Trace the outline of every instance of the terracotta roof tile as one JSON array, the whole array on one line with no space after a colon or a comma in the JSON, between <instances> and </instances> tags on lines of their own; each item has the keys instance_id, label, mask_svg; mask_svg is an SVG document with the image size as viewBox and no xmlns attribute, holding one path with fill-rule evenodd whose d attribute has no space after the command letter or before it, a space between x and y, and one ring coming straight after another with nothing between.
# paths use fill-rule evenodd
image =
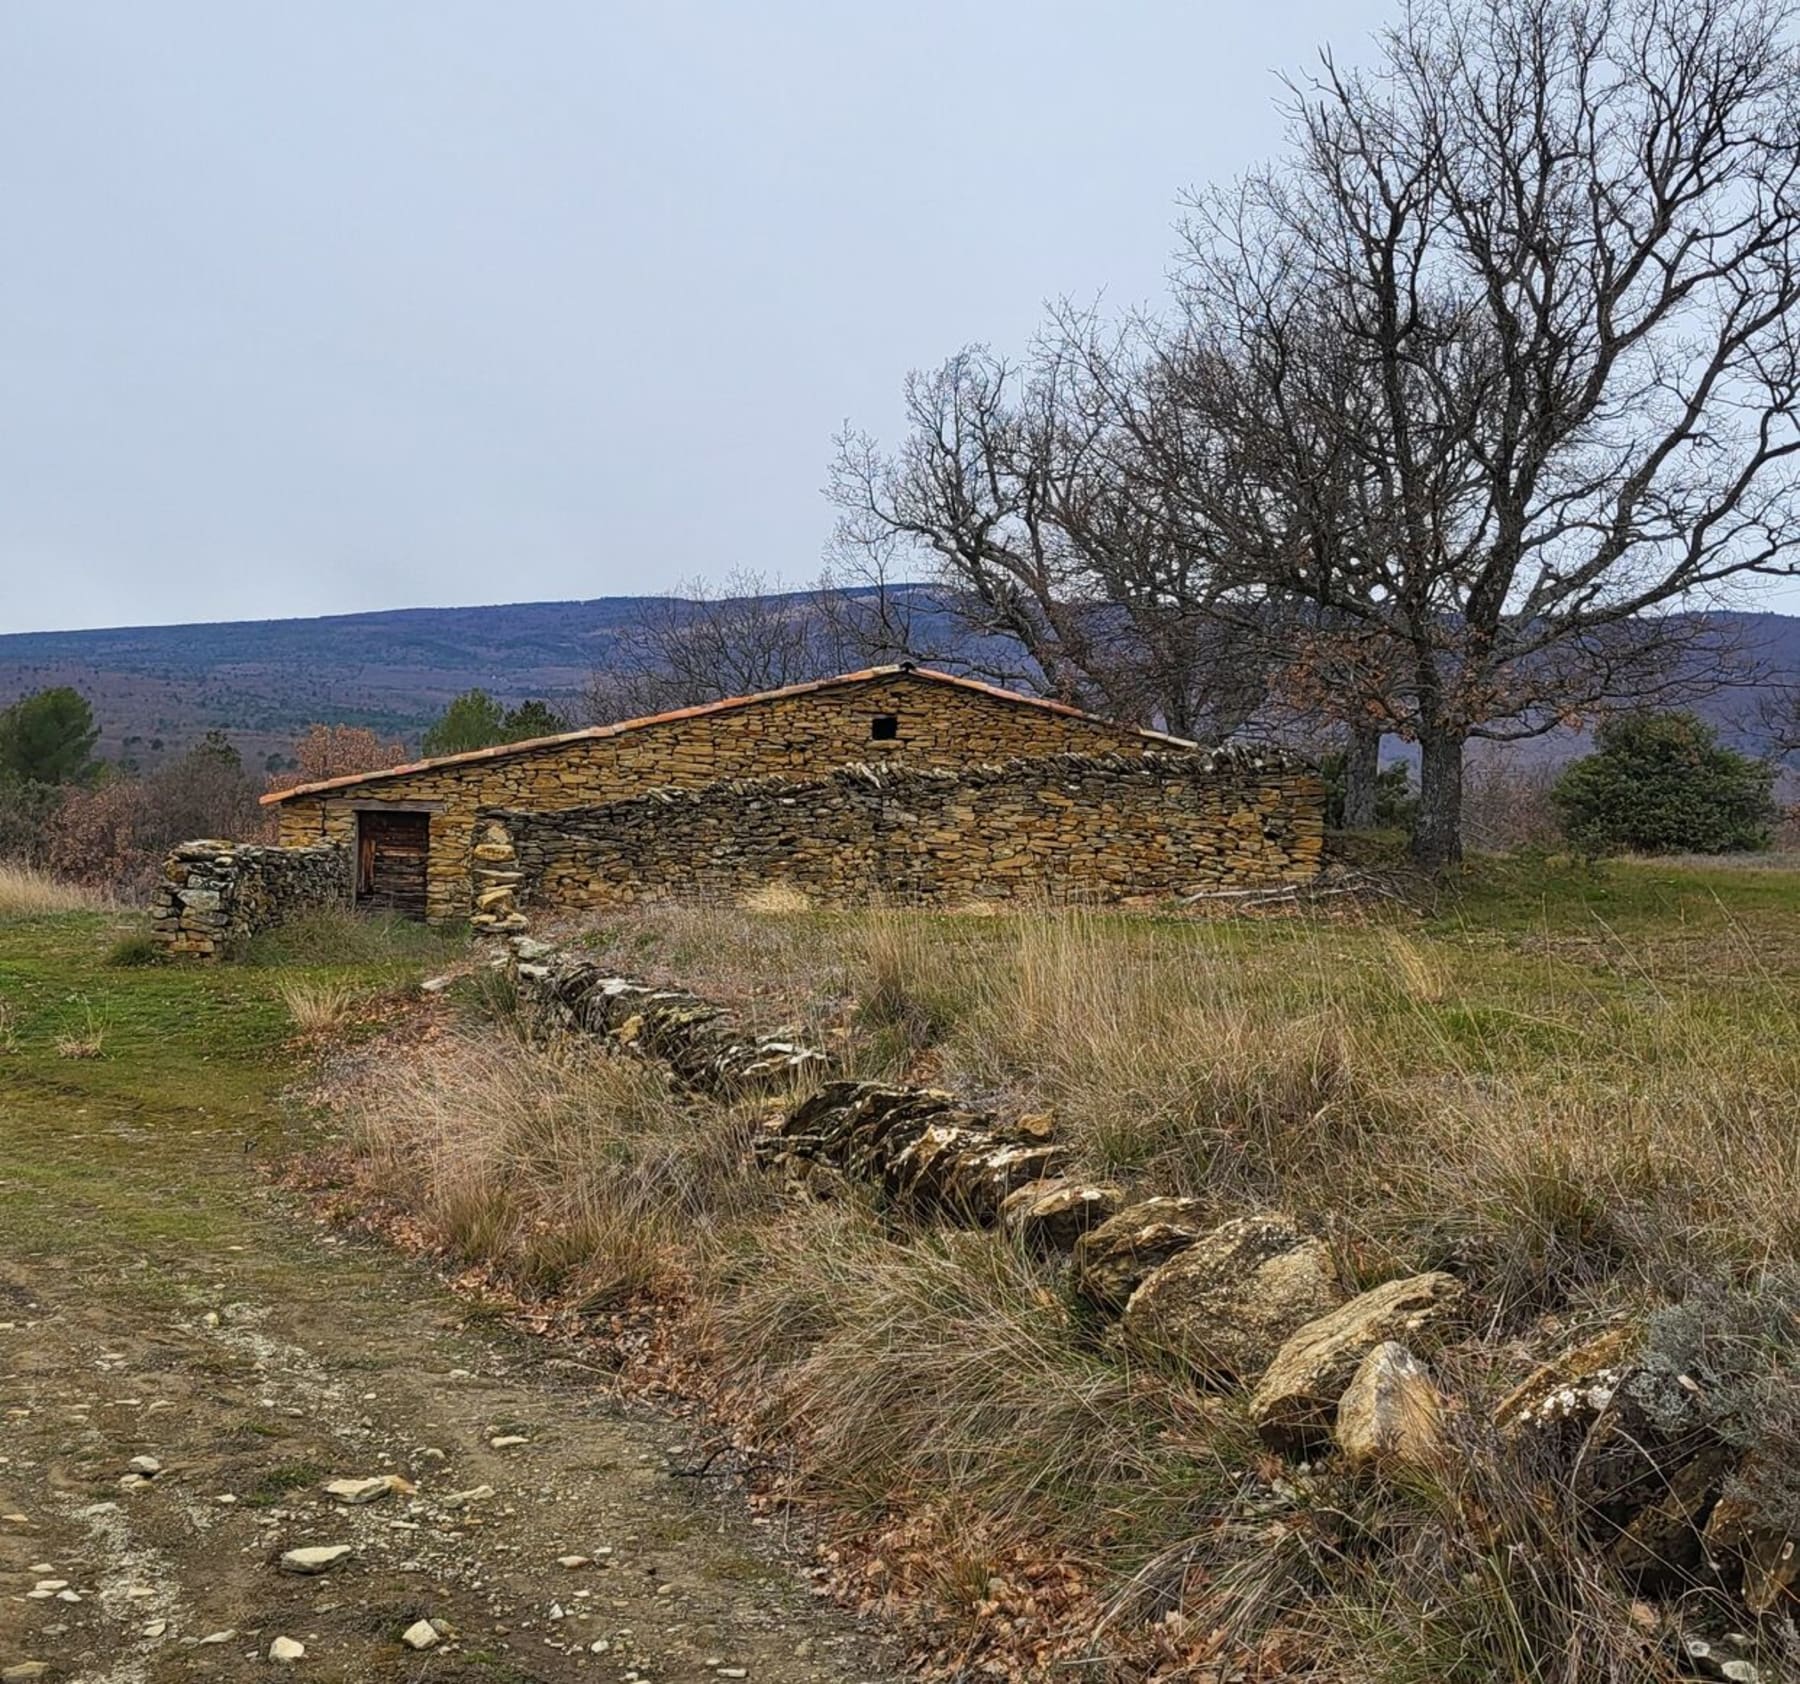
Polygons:
<instances>
[{"instance_id":1,"label":"terracotta roof tile","mask_svg":"<svg viewBox=\"0 0 1800 1684\"><path fill-rule=\"evenodd\" d=\"M1168 734L1114 722L1054 700L1026 695L970 678L902 663L855 671L762 692L739 696L560 734L429 758L375 771L342 775L267 793L260 798L262 805L275 805L294 798L449 767L526 754L558 745L605 739L660 724L726 712L769 701L903 675L973 691L1009 702L1104 726L1158 744L1191 747L1196 745Z\"/></svg>"}]
</instances>

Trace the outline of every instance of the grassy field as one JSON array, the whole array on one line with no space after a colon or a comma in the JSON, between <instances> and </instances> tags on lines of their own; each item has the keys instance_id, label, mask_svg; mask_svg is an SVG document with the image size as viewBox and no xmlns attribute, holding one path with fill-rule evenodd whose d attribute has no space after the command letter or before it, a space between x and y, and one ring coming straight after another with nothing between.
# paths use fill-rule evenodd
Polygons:
<instances>
[{"instance_id":1,"label":"grassy field","mask_svg":"<svg viewBox=\"0 0 1800 1684\"><path fill-rule=\"evenodd\" d=\"M16 1676L171 1684L196 1677L261 1676L277 1633L305 1642L304 1673L320 1679L415 1684L424 1675L474 1684L577 1684L632 1668L659 1680L713 1677L722 1655L757 1678L823 1684L892 1677L889 1666L795 1580L739 1515L708 1500L713 1488L671 1476L691 1455L681 1424L611 1408L586 1361L561 1366L557 1348L514 1335L492 1308L453 1293L379 1244L334 1234L267 1170L320 1144L317 1115L303 1100L326 1049L356 1063L399 1032L415 1040L459 1007L421 999L415 983L465 946L411 927L320 921L261 946L248 963L212 967L142 963L142 915L93 908L35 882L27 909L0 896L0 1420L0 1672ZM319 1491L323 1479L400 1473L418 1492L347 1510ZM324 1542L354 1545L328 1586L276 1570L280 1551ZM454 1635L428 1659L401 1640L420 1618L441 1619ZM593 1588L558 1560L580 1546L618 1566ZM52 1571L78 1589L72 1602L31 1599L31 1586ZM152 1485L121 1486L130 1460L151 1453L162 1465ZM445 1495L481 1486L501 1496L474 1514ZM543 1617L558 1598L570 1606L557 1627Z\"/></svg>"},{"instance_id":2,"label":"grassy field","mask_svg":"<svg viewBox=\"0 0 1800 1684\"><path fill-rule=\"evenodd\" d=\"M767 1025L799 1021L864 1074L935 1081L1004 1109L1052 1111L1086 1173L1197 1198L1219 1219L1277 1206L1328 1237L1352 1282L1448 1266L1476 1292L1476 1327L1439 1365L1472 1421L1534 1361L1610 1318L1689 1306L1714 1331L1708 1357L1760 1430L1765 1457L1791 1465L1800 1434L1796 1268L1800 1263L1800 872L1698 865L1483 862L1453 894L1298 917L1216 920L1048 911L981 918L900 912L766 916L720 908L648 908L579 933L604 962L730 1000ZM877 1562L857 1592L937 1613L959 1665L1088 1655L1098 1624L1120 1652L1230 1661L1257 1676L1429 1679L1670 1677L1669 1626L1631 1614L1632 1587L1608 1575L1563 1523L1530 1512L1476 1437L1457 1488L1375 1494L1325 1473L1285 1484L1258 1451L1237 1406L1174 1375L1124 1366L1040 1267L995 1236L910 1229L870 1203L778 1204L744 1163L745 1117L672 1103L652 1072L570 1052L523 1059L505 1029L467 1039L413 1068L405 1096L349 1109L372 1186L421 1215L439 1245L508 1270L520 1288L605 1308L659 1289L688 1306L686 1328L753 1441L794 1469L792 1489L846 1523L845 1561ZM1798 1495L1776 1481L1762 1495L1785 1524L1800 1524ZM1472 1512L1511 1520L1471 1533Z\"/></svg>"},{"instance_id":3,"label":"grassy field","mask_svg":"<svg viewBox=\"0 0 1800 1684\"><path fill-rule=\"evenodd\" d=\"M246 964L214 967L141 963L142 914L94 906L84 895L53 894L40 879L15 896L0 882L0 1221L14 1243L51 1245L70 1259L129 1246L165 1253L224 1235L251 1240L255 1209L242 1168L246 1154L282 1151L288 1131L302 1122L278 1097L309 1065L309 1053L284 994L313 989L364 1000L411 983L452 950L452 944L412 926L311 927L263 945ZM182 1197L166 1197L172 1182L192 1182Z\"/></svg>"},{"instance_id":4,"label":"grassy field","mask_svg":"<svg viewBox=\"0 0 1800 1684\"><path fill-rule=\"evenodd\" d=\"M860 1072L941 1082L1004 1108L1052 1111L1087 1173L1198 1198L1220 1219L1274 1205L1328 1236L1352 1281L1449 1266L1475 1290L1476 1324L1438 1368L1473 1420L1534 1360L1611 1316L1702 1306L1720 1371L1752 1402L1765 1458L1791 1469L1800 1441L1794 1317L1800 1302L1800 871L1695 865L1486 863L1429 905L1383 901L1306 916L1216 920L1043 911L982 918L898 912L764 916L722 908L651 908L579 933L609 963L733 1001L763 1023L802 1022ZM1556 1517L1524 1508L1476 1439L1451 1486L1369 1490L1321 1468L1297 1477L1259 1451L1237 1401L1120 1360L1041 1267L994 1235L914 1229L860 1198L799 1205L748 1166L751 1113L678 1101L653 1068L568 1048L527 1051L503 1016L409 1049L402 1031L374 1081L339 1096L349 1197L404 1212L419 1242L591 1319L661 1305L658 1351L827 1523L838 1588L926 1629L944 1666L1038 1676L1081 1656L1198 1679L1208 1667L1332 1679L1671 1678L1674 1627L1726 1617L1703 1590L1650 1617ZM332 925L286 932L242 965L205 969L105 963L129 923L105 909L0 916L0 1224L24 1225L46 1249L258 1241L241 1155L310 1141L275 1095L306 1066L299 1033L356 1033L363 1001L444 958L435 937ZM1770 1512L1800 1526L1800 1492L1770 1487ZM177 1152L189 1197L162 1197Z\"/></svg>"}]
</instances>

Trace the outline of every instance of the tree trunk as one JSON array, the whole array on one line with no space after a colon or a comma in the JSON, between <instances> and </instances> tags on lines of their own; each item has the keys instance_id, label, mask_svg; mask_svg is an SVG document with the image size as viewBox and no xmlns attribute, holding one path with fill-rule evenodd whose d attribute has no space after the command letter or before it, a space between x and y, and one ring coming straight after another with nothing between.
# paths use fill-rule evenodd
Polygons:
<instances>
[{"instance_id":1,"label":"tree trunk","mask_svg":"<svg viewBox=\"0 0 1800 1684\"><path fill-rule=\"evenodd\" d=\"M1421 732L1420 798L1411 837L1411 857L1417 866L1436 873L1458 862L1462 856L1461 835L1465 733L1440 727Z\"/></svg>"},{"instance_id":2,"label":"tree trunk","mask_svg":"<svg viewBox=\"0 0 1800 1684\"><path fill-rule=\"evenodd\" d=\"M1344 753L1343 788L1343 827L1351 832L1375 828L1378 813L1377 784L1382 733L1378 726L1351 726Z\"/></svg>"}]
</instances>

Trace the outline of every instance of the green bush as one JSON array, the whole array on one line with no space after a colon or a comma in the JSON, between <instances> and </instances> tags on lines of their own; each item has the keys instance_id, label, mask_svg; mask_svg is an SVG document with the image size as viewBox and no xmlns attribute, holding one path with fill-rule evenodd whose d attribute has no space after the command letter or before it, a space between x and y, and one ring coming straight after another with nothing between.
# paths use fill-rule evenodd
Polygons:
<instances>
[{"instance_id":1,"label":"green bush","mask_svg":"<svg viewBox=\"0 0 1800 1684\"><path fill-rule=\"evenodd\" d=\"M1376 828L1382 830L1409 830L1416 814L1418 800L1406 761L1394 760L1380 770L1376 778ZM1326 786L1326 824L1329 829L1342 831L1345 825L1346 769L1347 756L1341 749L1321 755L1318 763L1320 775Z\"/></svg>"},{"instance_id":2,"label":"green bush","mask_svg":"<svg viewBox=\"0 0 1800 1684\"><path fill-rule=\"evenodd\" d=\"M1566 838L1574 849L1589 857L1623 852L1712 854L1767 848L1777 814L1772 795L1773 771L1766 763L1717 745L1715 731L1689 712L1629 714L1605 722L1597 733L1597 751L1568 765L1551 792Z\"/></svg>"}]
</instances>

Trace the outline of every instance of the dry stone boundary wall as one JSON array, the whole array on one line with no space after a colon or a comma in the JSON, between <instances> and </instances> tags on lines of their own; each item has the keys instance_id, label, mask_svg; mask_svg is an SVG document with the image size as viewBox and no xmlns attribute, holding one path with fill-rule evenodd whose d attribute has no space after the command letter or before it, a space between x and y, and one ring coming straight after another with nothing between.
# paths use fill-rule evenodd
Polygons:
<instances>
[{"instance_id":1,"label":"dry stone boundary wall","mask_svg":"<svg viewBox=\"0 0 1800 1684\"><path fill-rule=\"evenodd\" d=\"M1324 790L1318 776L1275 753L1231 749L1208 752L1059 754L964 768L853 765L816 779L725 780L697 789L661 789L597 805L552 811L488 808L482 847L507 873L486 910L511 914L517 906L587 907L682 896L738 898L778 884L833 904L879 897L932 902L1035 897L1143 904L1214 887L1260 887L1311 881L1322 858Z\"/></svg>"},{"instance_id":2,"label":"dry stone boundary wall","mask_svg":"<svg viewBox=\"0 0 1800 1684\"><path fill-rule=\"evenodd\" d=\"M198 839L178 845L167 857L151 906L153 939L167 953L210 959L222 958L251 936L302 912L348 902L351 886L348 851L333 844L294 848Z\"/></svg>"},{"instance_id":3,"label":"dry stone boundary wall","mask_svg":"<svg viewBox=\"0 0 1800 1684\"><path fill-rule=\"evenodd\" d=\"M1468 1293L1455 1277L1437 1270L1348 1293L1325 1246L1277 1212L1259 1211L1208 1227L1195 1200L1156 1197L1129 1202L1121 1189L1076 1178L1046 1116L1005 1121L939 1090L836 1079L829 1056L791 1036L754 1036L726 1009L689 994L606 974L592 960L517 936L506 959L529 1014L545 1027L595 1036L615 1048L665 1061L682 1086L717 1097L766 1096L787 1102L756 1141L756 1159L800 1188L827 1197L851 1180L878 1185L892 1204L928 1219L1002 1228L1059 1268L1070 1290L1109 1331L1101 1337L1111 1348L1183 1368L1201 1386L1240 1393L1246 1413L1272 1451L1309 1457L1333 1448L1347 1469L1363 1476L1455 1480L1460 1457L1496 1457L1536 1482L1543 1504L1569 1501L1591 1544L1646 1593L1678 1595L1707 1576L1754 1615L1792 1620L1800 1610L1800 1547L1730 1495L1743 1453L1732 1453L1707 1423L1703 1382L1661 1373L1638 1328L1622 1325L1571 1347L1532 1373L1487 1414L1444 1394L1420 1357L1474 1320ZM1671 1394L1694 1419L1670 1419ZM1710 1646L1694 1638L1687 1649L1696 1662Z\"/></svg>"}]
</instances>

